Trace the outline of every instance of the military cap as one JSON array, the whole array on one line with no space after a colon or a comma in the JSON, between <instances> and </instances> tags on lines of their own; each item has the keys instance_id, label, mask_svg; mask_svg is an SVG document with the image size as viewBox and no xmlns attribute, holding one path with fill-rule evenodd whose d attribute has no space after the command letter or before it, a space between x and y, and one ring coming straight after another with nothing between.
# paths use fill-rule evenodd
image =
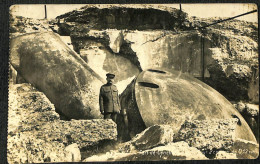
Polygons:
<instances>
[{"instance_id":1,"label":"military cap","mask_svg":"<svg viewBox=\"0 0 260 164\"><path fill-rule=\"evenodd\" d=\"M115 75L111 73L107 73L106 76L111 79L112 79L116 76Z\"/></svg>"}]
</instances>

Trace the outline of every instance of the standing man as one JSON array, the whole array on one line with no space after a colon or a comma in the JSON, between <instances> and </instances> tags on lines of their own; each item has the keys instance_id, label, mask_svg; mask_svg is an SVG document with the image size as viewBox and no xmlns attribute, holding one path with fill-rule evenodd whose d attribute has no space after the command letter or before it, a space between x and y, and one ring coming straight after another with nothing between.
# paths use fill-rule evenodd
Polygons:
<instances>
[{"instance_id":1,"label":"standing man","mask_svg":"<svg viewBox=\"0 0 260 164\"><path fill-rule=\"evenodd\" d=\"M117 87L114 85L113 84L115 75L110 73L106 74L107 78L106 77L107 83L101 86L100 91L99 99L100 111L104 116L104 119L111 119L115 122L116 122L117 114L121 113L120 112L120 105L118 93Z\"/></svg>"}]
</instances>

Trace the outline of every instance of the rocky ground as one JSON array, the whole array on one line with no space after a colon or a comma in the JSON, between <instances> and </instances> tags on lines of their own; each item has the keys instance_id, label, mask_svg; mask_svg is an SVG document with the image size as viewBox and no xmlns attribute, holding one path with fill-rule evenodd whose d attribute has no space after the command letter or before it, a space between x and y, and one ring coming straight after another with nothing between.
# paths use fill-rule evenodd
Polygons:
<instances>
[{"instance_id":1,"label":"rocky ground","mask_svg":"<svg viewBox=\"0 0 260 164\"><path fill-rule=\"evenodd\" d=\"M94 155L83 160L84 162L103 161L138 161L147 160L151 161L166 160L188 160L227 159L243 159L256 158L258 155L258 144L239 139L234 137L237 121L236 119L230 120L226 119L214 119L216 120L194 121L186 122L179 131L178 133L174 134L171 127L166 125L156 125L148 128L127 142L119 144L117 147L110 151L102 154ZM240 147L237 145L244 145Z\"/></svg>"},{"instance_id":2,"label":"rocky ground","mask_svg":"<svg viewBox=\"0 0 260 164\"><path fill-rule=\"evenodd\" d=\"M171 126L167 125L156 125L148 128L133 138L129 141L124 143L116 142L117 136L116 124L111 120L78 120L64 121L59 119L59 115L55 111L53 104L48 100L44 94L40 92L29 84L24 83L20 84L10 85L9 96L8 141L8 159L9 163L59 162L86 161L120 161L143 160L174 160L207 159L219 159L256 158L258 154L258 144L243 140L234 137L237 124L237 119L220 119L200 121L196 120L192 121L186 121L182 126L178 133L174 134Z\"/></svg>"},{"instance_id":3,"label":"rocky ground","mask_svg":"<svg viewBox=\"0 0 260 164\"><path fill-rule=\"evenodd\" d=\"M257 42L258 34L258 28L257 23L233 20L212 26L203 31L199 28L224 18L216 18L202 19L188 16L187 14L176 9L161 7L152 8L148 5L141 5L136 9L125 6L109 7L89 5L79 10L70 12L60 16L55 20L39 20L14 16L10 17L10 38L29 33L51 31L69 37L75 54L102 78L106 72L114 72L120 75L116 81L121 94L126 87L140 72L149 68L161 68L167 70L173 69L188 73L203 80L231 101L247 122L258 140L259 90L258 46ZM168 125L156 125L149 127L126 142L121 142L117 137L117 126L113 121L100 119L63 121L57 113L57 102L48 100L46 91L34 87L26 82L30 76L23 78L15 64L20 62L15 58L11 58L10 71L8 129L8 163L68 162L113 161L169 160L214 159L253 159L258 157L259 144L235 137L236 129L239 125L239 119L186 120L179 130L173 132L174 128ZM205 56L201 58L202 37L204 41ZM144 15L139 15L140 11L151 16L144 20ZM80 91L74 95L82 96ZM70 65L66 58L64 63ZM108 63L115 63L113 67ZM202 66L201 60L205 60ZM67 39L62 42L68 43ZM76 73L72 75L78 77Z\"/></svg>"},{"instance_id":4,"label":"rocky ground","mask_svg":"<svg viewBox=\"0 0 260 164\"><path fill-rule=\"evenodd\" d=\"M42 92L40 92L29 84L25 83L21 84L9 85L9 103L8 126L8 163L27 163L50 162L66 162L81 161L80 149L87 149L94 146L98 146L102 142L112 142L117 140L117 134L116 125L113 121L100 119L96 120L74 120L68 121L60 120L59 114L55 112L55 107Z\"/></svg>"}]
</instances>

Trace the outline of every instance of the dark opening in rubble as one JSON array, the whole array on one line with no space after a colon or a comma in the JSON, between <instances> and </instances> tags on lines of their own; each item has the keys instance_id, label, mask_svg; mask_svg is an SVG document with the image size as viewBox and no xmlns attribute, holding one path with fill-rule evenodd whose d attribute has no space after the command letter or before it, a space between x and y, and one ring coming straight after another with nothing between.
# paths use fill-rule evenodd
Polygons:
<instances>
[{"instance_id":1,"label":"dark opening in rubble","mask_svg":"<svg viewBox=\"0 0 260 164\"><path fill-rule=\"evenodd\" d=\"M137 83L141 86L152 88L159 88L159 86L157 84L145 82L139 82Z\"/></svg>"},{"instance_id":2,"label":"dark opening in rubble","mask_svg":"<svg viewBox=\"0 0 260 164\"><path fill-rule=\"evenodd\" d=\"M166 74L166 72L160 70L148 69L148 71L153 72L159 73Z\"/></svg>"}]
</instances>

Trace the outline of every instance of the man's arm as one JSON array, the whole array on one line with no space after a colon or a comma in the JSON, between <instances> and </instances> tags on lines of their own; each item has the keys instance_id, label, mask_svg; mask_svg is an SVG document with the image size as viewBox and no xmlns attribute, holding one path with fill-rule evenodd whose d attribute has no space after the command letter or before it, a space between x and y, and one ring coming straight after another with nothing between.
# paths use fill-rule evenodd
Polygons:
<instances>
[{"instance_id":1,"label":"man's arm","mask_svg":"<svg viewBox=\"0 0 260 164\"><path fill-rule=\"evenodd\" d=\"M101 86L99 96L99 102L100 110L101 114L104 114L103 99L103 91Z\"/></svg>"}]
</instances>

